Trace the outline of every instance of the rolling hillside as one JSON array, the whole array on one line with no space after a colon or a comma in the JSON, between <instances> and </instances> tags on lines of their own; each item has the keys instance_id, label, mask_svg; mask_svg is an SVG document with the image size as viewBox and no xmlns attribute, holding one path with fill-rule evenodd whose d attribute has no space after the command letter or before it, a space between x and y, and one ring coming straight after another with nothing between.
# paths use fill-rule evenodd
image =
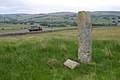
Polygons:
<instances>
[{"instance_id":1,"label":"rolling hillside","mask_svg":"<svg viewBox=\"0 0 120 80\"><path fill-rule=\"evenodd\" d=\"M69 12L56 12L56 13L40 14L0 14L0 22L3 23L12 23L16 24L21 23L21 24L23 23L27 24L25 23L38 23L44 26L76 26L77 13ZM97 11L95 12L91 12L92 14L92 21L93 25L98 26L112 26L110 25L114 26L119 25L120 21L120 12L116 11Z\"/></svg>"}]
</instances>

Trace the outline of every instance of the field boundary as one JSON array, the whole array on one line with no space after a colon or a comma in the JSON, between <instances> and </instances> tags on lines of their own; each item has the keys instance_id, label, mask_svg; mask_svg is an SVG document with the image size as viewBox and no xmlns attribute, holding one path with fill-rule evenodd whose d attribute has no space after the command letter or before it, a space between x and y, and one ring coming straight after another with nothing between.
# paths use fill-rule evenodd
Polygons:
<instances>
[{"instance_id":1,"label":"field boundary","mask_svg":"<svg viewBox=\"0 0 120 80\"><path fill-rule=\"evenodd\" d=\"M53 32L66 30L76 30L78 28L62 28L60 29L49 30L39 31L27 32L17 32L5 33L1 33L0 36L16 36L20 35L33 34L45 33L49 32Z\"/></svg>"}]
</instances>

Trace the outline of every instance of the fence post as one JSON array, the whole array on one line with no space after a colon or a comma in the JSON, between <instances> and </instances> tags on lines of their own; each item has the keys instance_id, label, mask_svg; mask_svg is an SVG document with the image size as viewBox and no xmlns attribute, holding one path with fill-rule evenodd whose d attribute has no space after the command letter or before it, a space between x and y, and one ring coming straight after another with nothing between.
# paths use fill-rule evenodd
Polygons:
<instances>
[{"instance_id":1,"label":"fence post","mask_svg":"<svg viewBox=\"0 0 120 80\"><path fill-rule=\"evenodd\" d=\"M92 29L91 16L90 12L81 11L83 12L78 12L78 17L77 15L78 19L77 17L78 27L78 59L83 63L90 63L92 60L91 56L92 58Z\"/></svg>"}]
</instances>

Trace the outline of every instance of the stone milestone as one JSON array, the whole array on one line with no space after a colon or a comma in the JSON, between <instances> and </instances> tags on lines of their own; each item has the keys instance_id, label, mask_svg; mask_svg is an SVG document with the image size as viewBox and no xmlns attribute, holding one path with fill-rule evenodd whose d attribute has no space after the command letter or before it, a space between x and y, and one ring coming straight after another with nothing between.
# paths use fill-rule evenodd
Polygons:
<instances>
[{"instance_id":1,"label":"stone milestone","mask_svg":"<svg viewBox=\"0 0 120 80\"><path fill-rule=\"evenodd\" d=\"M92 29L91 16L90 12L89 12L81 11L83 12L79 12L77 17L79 18L77 19L78 25L78 57L82 63L90 63L92 60L91 56L92 54Z\"/></svg>"}]
</instances>

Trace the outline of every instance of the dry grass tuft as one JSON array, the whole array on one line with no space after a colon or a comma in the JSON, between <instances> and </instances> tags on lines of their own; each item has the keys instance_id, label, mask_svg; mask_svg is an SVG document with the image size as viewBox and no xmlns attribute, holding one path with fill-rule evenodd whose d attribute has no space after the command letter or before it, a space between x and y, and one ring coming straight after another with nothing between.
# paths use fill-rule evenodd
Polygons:
<instances>
[{"instance_id":1,"label":"dry grass tuft","mask_svg":"<svg viewBox=\"0 0 120 80\"><path fill-rule=\"evenodd\" d=\"M110 49L111 48L109 48L105 46L104 52L105 54L105 58L107 59L111 59L112 57L112 53Z\"/></svg>"},{"instance_id":2,"label":"dry grass tuft","mask_svg":"<svg viewBox=\"0 0 120 80\"><path fill-rule=\"evenodd\" d=\"M58 67L60 63L57 59L48 59L47 61L47 65L50 67Z\"/></svg>"},{"instance_id":3,"label":"dry grass tuft","mask_svg":"<svg viewBox=\"0 0 120 80\"><path fill-rule=\"evenodd\" d=\"M65 52L66 54L68 50L65 44L61 44L60 46L59 44L59 49Z\"/></svg>"}]
</instances>

